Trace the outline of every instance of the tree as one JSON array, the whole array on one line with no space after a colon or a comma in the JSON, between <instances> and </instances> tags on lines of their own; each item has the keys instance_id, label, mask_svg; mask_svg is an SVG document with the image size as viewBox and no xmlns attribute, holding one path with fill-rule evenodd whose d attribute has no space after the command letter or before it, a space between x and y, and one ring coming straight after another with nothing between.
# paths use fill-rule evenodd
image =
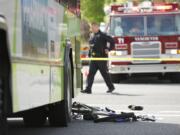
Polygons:
<instances>
[{"instance_id":1,"label":"tree","mask_svg":"<svg viewBox=\"0 0 180 135\"><path fill-rule=\"evenodd\" d=\"M89 22L97 22L99 23L103 21L104 19L105 14L104 12L104 8L105 0L81 0L81 14L82 18L83 18Z\"/></svg>"}]
</instances>

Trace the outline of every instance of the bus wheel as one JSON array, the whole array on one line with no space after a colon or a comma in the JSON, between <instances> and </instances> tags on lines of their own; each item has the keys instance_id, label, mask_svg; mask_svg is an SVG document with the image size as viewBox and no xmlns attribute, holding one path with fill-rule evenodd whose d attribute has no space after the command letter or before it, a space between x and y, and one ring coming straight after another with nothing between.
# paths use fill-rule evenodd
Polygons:
<instances>
[{"instance_id":1,"label":"bus wheel","mask_svg":"<svg viewBox=\"0 0 180 135\"><path fill-rule=\"evenodd\" d=\"M6 118L4 112L4 108L3 103L4 105L3 98L3 83L1 77L0 80L0 134L6 135L7 133L7 125Z\"/></svg>"},{"instance_id":2,"label":"bus wheel","mask_svg":"<svg viewBox=\"0 0 180 135\"><path fill-rule=\"evenodd\" d=\"M70 122L71 118L72 99L72 72L70 60L69 59L65 65L64 72L64 100L59 103L58 103L51 105L50 104L49 111L49 122L51 126L60 126L64 127L68 125L68 122Z\"/></svg>"},{"instance_id":3,"label":"bus wheel","mask_svg":"<svg viewBox=\"0 0 180 135\"><path fill-rule=\"evenodd\" d=\"M170 75L170 79L172 83L180 83L180 73L173 73Z\"/></svg>"},{"instance_id":4,"label":"bus wheel","mask_svg":"<svg viewBox=\"0 0 180 135\"><path fill-rule=\"evenodd\" d=\"M44 109L38 109L40 108L36 109L30 110L26 112L25 111L23 116L24 124L27 126L34 126L32 127L36 126L34 127L39 126L43 126L46 122L46 117L47 119L46 114L46 110Z\"/></svg>"}]
</instances>

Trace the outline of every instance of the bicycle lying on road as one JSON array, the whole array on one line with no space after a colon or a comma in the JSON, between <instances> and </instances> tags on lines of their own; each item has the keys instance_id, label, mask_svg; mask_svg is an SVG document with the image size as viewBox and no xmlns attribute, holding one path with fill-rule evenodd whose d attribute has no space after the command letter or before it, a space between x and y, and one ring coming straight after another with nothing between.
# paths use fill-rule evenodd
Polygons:
<instances>
[{"instance_id":1,"label":"bicycle lying on road","mask_svg":"<svg viewBox=\"0 0 180 135\"><path fill-rule=\"evenodd\" d=\"M117 113L113 110L106 107L103 109L99 107L95 107L89 106L88 105L76 102L75 101L72 105L72 117L73 119L77 119L81 117L82 116L84 120L92 120L96 123L101 122L127 122L144 121L152 121L152 122L156 121L155 117L154 116L140 115L135 115L135 113L133 112L125 112Z\"/></svg>"}]
</instances>

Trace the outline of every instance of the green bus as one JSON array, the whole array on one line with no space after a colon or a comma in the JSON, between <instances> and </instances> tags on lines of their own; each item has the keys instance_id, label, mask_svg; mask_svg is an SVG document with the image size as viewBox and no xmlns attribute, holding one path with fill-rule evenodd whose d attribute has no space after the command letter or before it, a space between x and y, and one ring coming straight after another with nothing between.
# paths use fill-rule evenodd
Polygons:
<instances>
[{"instance_id":1,"label":"green bus","mask_svg":"<svg viewBox=\"0 0 180 135\"><path fill-rule=\"evenodd\" d=\"M81 74L80 49L80 25L78 1L70 0L14 0L10 1L6 0L0 0L0 118L1 126L4 126L8 117L23 117L25 125L32 126L43 126L48 118L50 126L67 126L67 125L71 118L71 108L72 98L76 96L82 87Z\"/></svg>"}]
</instances>

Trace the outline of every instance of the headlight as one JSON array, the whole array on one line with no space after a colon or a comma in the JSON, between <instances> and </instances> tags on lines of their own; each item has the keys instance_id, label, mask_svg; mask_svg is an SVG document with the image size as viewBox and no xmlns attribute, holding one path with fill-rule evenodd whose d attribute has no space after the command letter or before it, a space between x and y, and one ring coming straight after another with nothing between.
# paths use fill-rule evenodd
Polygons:
<instances>
[{"instance_id":1,"label":"headlight","mask_svg":"<svg viewBox=\"0 0 180 135\"><path fill-rule=\"evenodd\" d=\"M111 56L116 56L116 51L110 51L109 54Z\"/></svg>"},{"instance_id":2,"label":"headlight","mask_svg":"<svg viewBox=\"0 0 180 135\"><path fill-rule=\"evenodd\" d=\"M175 49L166 49L166 52L164 53L169 54L178 54L178 52L180 52L179 50Z\"/></svg>"},{"instance_id":3,"label":"headlight","mask_svg":"<svg viewBox=\"0 0 180 135\"><path fill-rule=\"evenodd\" d=\"M110 52L110 56L118 56L127 55L127 50L123 50L121 51L112 51Z\"/></svg>"},{"instance_id":4,"label":"headlight","mask_svg":"<svg viewBox=\"0 0 180 135\"><path fill-rule=\"evenodd\" d=\"M119 56L123 55L127 55L127 50L122 50L124 51L116 51L116 55Z\"/></svg>"}]
</instances>

